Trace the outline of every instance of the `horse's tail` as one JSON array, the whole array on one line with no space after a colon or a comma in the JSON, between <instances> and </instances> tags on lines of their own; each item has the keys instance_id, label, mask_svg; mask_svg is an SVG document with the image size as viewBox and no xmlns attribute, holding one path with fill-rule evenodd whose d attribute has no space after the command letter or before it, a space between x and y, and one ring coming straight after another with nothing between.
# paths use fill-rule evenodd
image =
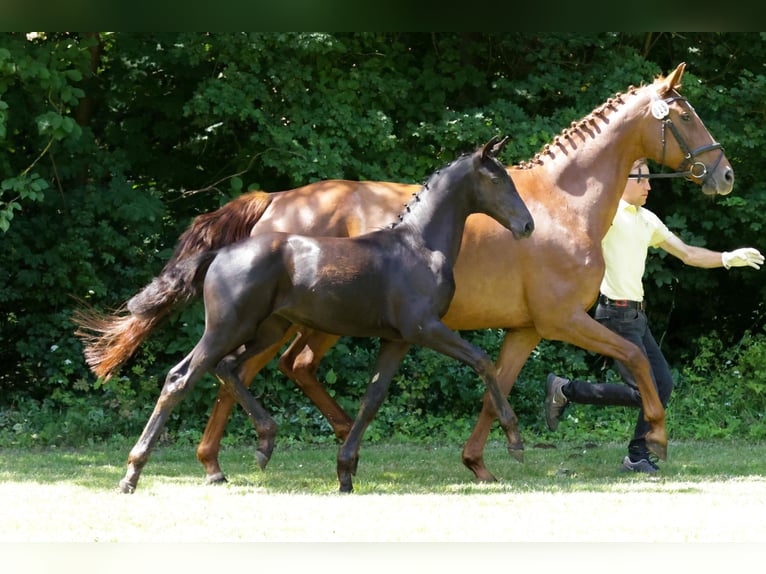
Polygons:
<instances>
[{"instance_id":1,"label":"horse's tail","mask_svg":"<svg viewBox=\"0 0 766 574\"><path fill-rule=\"evenodd\" d=\"M86 362L97 377L108 380L120 365L128 359L161 321L173 310L199 296L207 269L219 248L247 237L271 201L270 194L262 192L250 192L230 202L213 212L198 216L180 238L173 255L156 278L123 306L110 315L85 306L75 312L72 319L78 328L75 334L83 341Z\"/></svg>"},{"instance_id":2,"label":"horse's tail","mask_svg":"<svg viewBox=\"0 0 766 574\"><path fill-rule=\"evenodd\" d=\"M253 191L242 195L224 205L215 211L198 216L181 236L173 254L167 263L165 269L171 266L177 261L199 252L218 249L224 246L241 240L249 236L253 227L261 218L277 194L258 191Z\"/></svg>"}]
</instances>

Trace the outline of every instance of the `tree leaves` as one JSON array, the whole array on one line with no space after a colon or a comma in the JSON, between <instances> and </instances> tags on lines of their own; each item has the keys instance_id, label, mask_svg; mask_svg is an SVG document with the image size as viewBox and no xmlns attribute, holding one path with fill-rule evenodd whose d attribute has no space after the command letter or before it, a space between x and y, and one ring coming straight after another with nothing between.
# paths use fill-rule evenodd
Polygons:
<instances>
[{"instance_id":1,"label":"tree leaves","mask_svg":"<svg viewBox=\"0 0 766 574\"><path fill-rule=\"evenodd\" d=\"M0 42L0 304L0 388L45 397L50 380L90 380L69 325L59 319L73 307L72 294L109 309L122 303L158 272L190 220L253 187L272 192L332 177L419 182L441 164L499 133L512 135L503 157L509 164L528 159L555 135L616 93L676 67L680 53L688 63L683 90L734 166L737 180L734 195L710 201L687 181L654 183L649 205L683 238L718 250L762 243L766 188L760 177L766 138L766 77L761 73L766 49L759 35L684 33L182 33L78 33L2 34ZM672 361L688 352L699 333L717 328L723 339L738 339L744 329L764 323L751 312L766 298L766 283L757 272L702 271L685 267L670 257L650 257L646 283L653 323ZM181 349L190 349L198 332L194 308L184 315L184 328L158 330L125 374L143 399L156 389L145 381L161 381ZM347 380L357 365L346 356L334 355L328 373L341 394L358 392L367 375ZM275 370L264 377L263 386L286 410L295 402L294 392ZM555 355L547 346L529 372L544 372L551 360L580 366L583 358L569 349ZM418 409L433 406L426 378L407 391ZM472 376L450 396L464 407L475 392ZM444 371L438 385L462 384L459 369ZM531 409L540 389L532 384L522 404ZM66 371L59 366L62 353L73 349ZM348 356L367 352L355 342ZM47 351L55 341L61 351L54 357ZM437 373L442 363L427 357ZM208 412L200 399L199 414L203 418Z\"/></svg>"}]
</instances>

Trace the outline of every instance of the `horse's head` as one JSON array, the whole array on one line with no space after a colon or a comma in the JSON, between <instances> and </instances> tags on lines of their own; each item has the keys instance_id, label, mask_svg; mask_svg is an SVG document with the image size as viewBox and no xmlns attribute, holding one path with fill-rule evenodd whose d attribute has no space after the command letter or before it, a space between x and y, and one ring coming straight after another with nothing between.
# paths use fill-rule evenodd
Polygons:
<instances>
[{"instance_id":1,"label":"horse's head","mask_svg":"<svg viewBox=\"0 0 766 574\"><path fill-rule=\"evenodd\" d=\"M709 195L726 195L732 191L734 182L734 173L721 145L715 141L687 99L678 93L685 68L685 63L681 63L672 73L644 88L650 100L645 113L648 128L645 132L644 143L648 157L675 170L677 174L667 174L681 176L702 185L702 192Z\"/></svg>"},{"instance_id":2,"label":"horse's head","mask_svg":"<svg viewBox=\"0 0 766 574\"><path fill-rule=\"evenodd\" d=\"M497 155L502 149L507 141L507 137L501 140L496 136L474 153L475 181L476 199L478 203L478 211L492 217L512 232L516 239L527 237L534 231L534 221L524 202L520 196L505 166L497 160Z\"/></svg>"}]
</instances>

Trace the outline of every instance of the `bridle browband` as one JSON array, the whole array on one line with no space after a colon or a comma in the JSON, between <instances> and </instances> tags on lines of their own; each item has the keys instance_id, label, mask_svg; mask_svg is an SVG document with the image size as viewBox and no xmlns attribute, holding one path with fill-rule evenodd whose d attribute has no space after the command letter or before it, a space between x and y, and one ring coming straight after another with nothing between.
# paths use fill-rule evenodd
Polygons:
<instances>
[{"instance_id":1,"label":"bridle browband","mask_svg":"<svg viewBox=\"0 0 766 574\"><path fill-rule=\"evenodd\" d=\"M671 131L684 154L684 159L675 172L671 173L651 173L647 174L637 173L632 173L628 176L639 181L643 178L651 179L684 177L689 180L693 179L704 180L708 174L708 170L705 164L696 160L696 156L714 150L720 150L720 154L713 167L714 172L724 155L724 150L722 144L716 142L704 145L691 150L670 117L669 104L675 101L680 100L688 104L688 100L684 96L676 95L662 100L656 95L652 105L652 113L661 123L662 157L661 166L665 168L666 134L666 128Z\"/></svg>"}]
</instances>

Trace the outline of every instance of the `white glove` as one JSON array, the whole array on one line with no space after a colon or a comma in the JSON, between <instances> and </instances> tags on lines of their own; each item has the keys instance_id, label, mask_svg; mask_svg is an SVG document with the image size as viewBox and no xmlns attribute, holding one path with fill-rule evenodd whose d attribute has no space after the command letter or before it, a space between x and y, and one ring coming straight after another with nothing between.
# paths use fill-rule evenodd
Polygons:
<instances>
[{"instance_id":1,"label":"white glove","mask_svg":"<svg viewBox=\"0 0 766 574\"><path fill-rule=\"evenodd\" d=\"M764 257L757 249L751 248L742 248L729 252L722 252L722 263L725 268L749 266L759 270L761 265L764 263Z\"/></svg>"}]
</instances>

